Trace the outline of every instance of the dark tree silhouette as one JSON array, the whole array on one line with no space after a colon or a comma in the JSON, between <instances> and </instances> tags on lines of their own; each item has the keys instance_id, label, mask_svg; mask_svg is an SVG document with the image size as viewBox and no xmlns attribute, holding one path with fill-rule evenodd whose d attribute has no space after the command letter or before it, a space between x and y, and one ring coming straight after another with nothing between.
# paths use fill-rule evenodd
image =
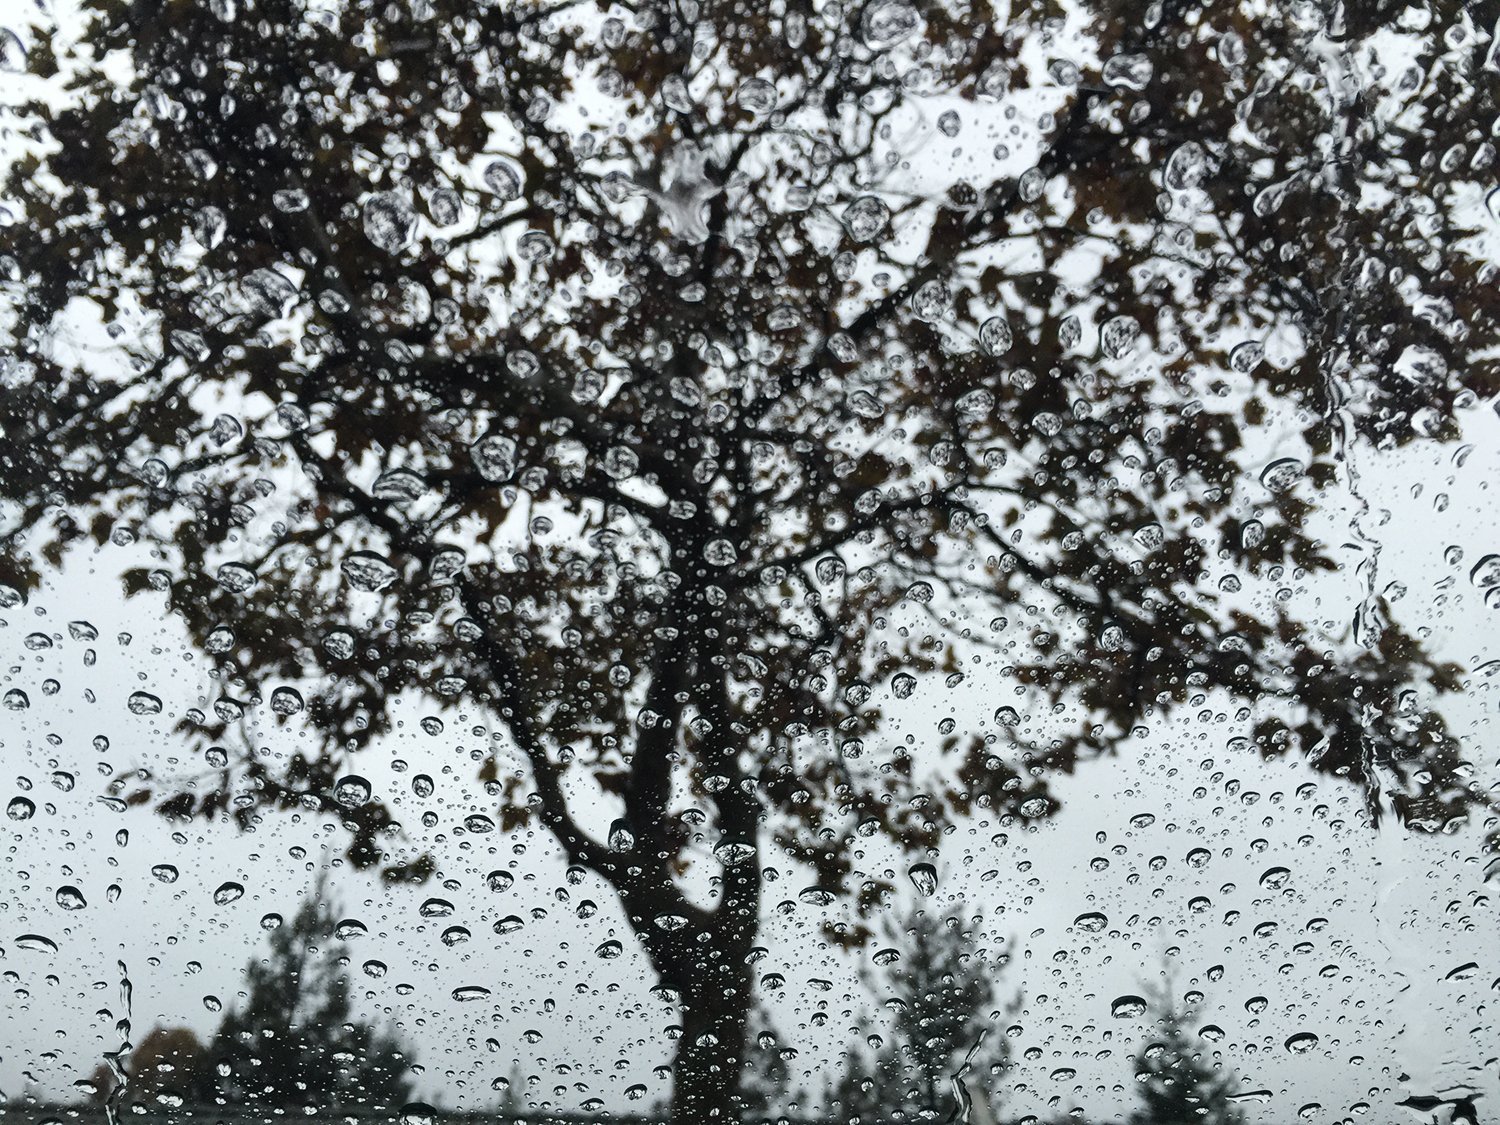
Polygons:
<instances>
[{"instance_id":1,"label":"dark tree silhouette","mask_svg":"<svg viewBox=\"0 0 1500 1125\"><path fill-rule=\"evenodd\" d=\"M205 1046L191 1029L183 1027L155 1027L129 1050L127 1084L122 1101L158 1107L192 1099L197 1092L199 1080L207 1069ZM109 1065L100 1063L90 1081L91 1099L101 1105L105 1104L119 1081Z\"/></svg>"},{"instance_id":2,"label":"dark tree silhouette","mask_svg":"<svg viewBox=\"0 0 1500 1125\"><path fill-rule=\"evenodd\" d=\"M231 1008L206 1044L190 1028L155 1027L128 1051L125 1103L153 1108L182 1103L252 1105L282 1111L297 1107L391 1109L407 1101L411 1060L395 1039L356 1019L352 1011L350 985L333 919L320 889L303 900L293 918L270 933L266 955L251 959L245 970L245 1000ZM94 1099L103 1102L117 1084L109 1067L100 1065L91 1082Z\"/></svg>"},{"instance_id":3,"label":"dark tree silhouette","mask_svg":"<svg viewBox=\"0 0 1500 1125\"><path fill-rule=\"evenodd\" d=\"M292 918L269 934L267 953L247 964L244 1002L232 1008L208 1044L190 1090L204 1104L256 1105L268 1108L362 1108L392 1112L410 1097L409 1057L395 1039L358 1020L353 1014L347 965L335 933L336 922L319 893L305 898Z\"/></svg>"},{"instance_id":4,"label":"dark tree silhouette","mask_svg":"<svg viewBox=\"0 0 1500 1125\"><path fill-rule=\"evenodd\" d=\"M220 779L169 790L165 811L244 819L309 800L344 816L357 862L380 863L390 815L357 775L357 752L390 729L390 701L412 691L483 714L506 733L530 769L487 773L503 828L534 819L616 891L662 984L682 999L673 1112L693 1122L718 1113L743 1050L764 851L774 842L829 890L879 902L879 882L851 886L853 834L873 827L922 848L955 812L1034 820L1053 810L1045 780L1174 712L1227 705L1237 746L1268 755L1299 753L1420 829L1441 829L1477 799L1432 699L1458 682L1390 614L1369 544L1352 629L1329 628L1277 596L1339 566L1312 517L1323 497L1358 508L1355 466L1380 448L1456 434L1455 409L1496 390L1494 270L1467 249L1493 160L1495 82L1480 14L1458 0L1353 5L1021 0L1005 18L970 0L743 3L653 0L474 5L453 0L87 0L81 40L31 27L29 69L56 88L17 108L19 150L6 178L6 364L0 472L10 602L81 541L140 543L153 552L128 588L159 591L215 661L224 693L323 732L325 750L286 762L232 755ZM931 672L956 681L988 650L994 676L1029 693L985 731L950 732L933 757L875 747L883 709ZM568 792L590 782L616 801L617 831L581 820ZM695 900L677 882L683 862L714 864L714 898ZM212 718L187 733L221 740Z\"/></svg>"},{"instance_id":5,"label":"dark tree silhouette","mask_svg":"<svg viewBox=\"0 0 1500 1125\"><path fill-rule=\"evenodd\" d=\"M1133 1061L1139 1107L1130 1114L1129 1125L1243 1125L1244 1115L1238 1104L1231 1100L1237 1086L1234 1074L1221 1069L1198 1038L1184 1029L1182 1015L1173 1008L1159 1020L1159 1030L1142 1046Z\"/></svg>"},{"instance_id":6,"label":"dark tree silhouette","mask_svg":"<svg viewBox=\"0 0 1500 1125\"><path fill-rule=\"evenodd\" d=\"M901 959L892 963L877 988L887 1002L895 1001L893 1041L900 1067L900 1079L892 1088L910 1091L899 1103L930 1116L952 1109L951 1081L961 1062L982 1039L993 1049L984 1059L984 1070L1004 1059L990 1056L1003 1049L1004 1039L996 1035L989 1019L995 997L995 980L1002 966L977 954L970 925L961 909L940 915L918 909L890 933Z\"/></svg>"},{"instance_id":7,"label":"dark tree silhouette","mask_svg":"<svg viewBox=\"0 0 1500 1125\"><path fill-rule=\"evenodd\" d=\"M762 1004L756 1003L749 1021L751 1032L746 1050L746 1060L740 1076L740 1115L747 1121L771 1121L793 1114L792 1100L795 1096L791 1061L795 1056L795 1049L790 1050L780 1041L773 1024Z\"/></svg>"},{"instance_id":8,"label":"dark tree silhouette","mask_svg":"<svg viewBox=\"0 0 1500 1125\"><path fill-rule=\"evenodd\" d=\"M870 1051L857 1044L845 1051L842 1069L831 1082L826 1100L843 1116L857 1116L861 1121L924 1120L945 1119L956 1111L953 1081L965 1064L964 1085L982 1087L986 1105L994 1105L992 1076L1006 1064L1006 1045L993 1026L996 983L1005 962L985 957L975 945L971 924L961 906L940 914L918 908L886 929L886 951L896 957L880 957L883 967L866 978L874 995L894 1012L891 1035Z\"/></svg>"}]
</instances>

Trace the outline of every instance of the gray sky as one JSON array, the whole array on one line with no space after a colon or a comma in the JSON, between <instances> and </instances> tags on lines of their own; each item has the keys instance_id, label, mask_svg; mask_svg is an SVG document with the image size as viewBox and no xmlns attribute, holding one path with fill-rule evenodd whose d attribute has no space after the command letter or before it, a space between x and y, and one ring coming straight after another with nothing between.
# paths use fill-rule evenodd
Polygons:
<instances>
[{"instance_id":1,"label":"gray sky","mask_svg":"<svg viewBox=\"0 0 1500 1125\"><path fill-rule=\"evenodd\" d=\"M1149 1031L1145 1019L1112 1017L1111 1001L1170 974L1176 994L1204 992L1193 1025L1220 1027L1223 1060L1269 1100L1248 1104L1251 1121L1280 1122L1307 1106L1311 1122L1340 1122L1368 1101L1372 1120L1395 1120L1390 1104L1407 1095L1467 1087L1500 1102L1496 877L1486 881L1479 824L1433 839L1366 825L1356 793L1293 763L1264 763L1226 749L1242 727L1213 713L1156 725L1140 742L1055 784L1065 809L1038 830L1010 830L979 820L958 825L936 857L939 908L962 899L984 918L984 946L1014 958L998 989L1021 995L1008 1102L1013 1113L1110 1115L1131 1105L1129 1054ZM62 1097L118 1044L120 961L129 968L136 1038L155 1023L215 1027L205 996L232 1005L267 912L290 916L324 864L335 864L346 835L329 817L305 813L266 818L252 835L201 823L171 826L143 811L115 812L98 799L114 774L139 767L166 778L197 767L169 730L188 708L210 706L219 692L156 599L121 600L118 571L136 556L117 548L78 557L26 606L0 612L0 692L26 691L28 710L0 710L0 800L35 803L29 820L0 819L0 975L0 1091ZM404 701L399 732L366 754L359 767L441 869L425 888L394 887L336 866L330 883L345 915L369 927L347 946L363 1012L392 1024L417 1051L424 1094L447 1105L487 1104L492 1080L516 1070L543 1077L529 1098L620 1106L633 1085L661 1098L671 1011L647 995L653 981L608 890L591 876L572 886L546 834L465 836L463 816L491 809L469 754L484 741L450 716L440 737L421 732L422 701ZM1363 529L1381 543L1380 583L1406 587L1395 609L1409 628L1428 628L1437 654L1472 668L1497 659L1493 614L1467 580L1471 566L1498 546L1491 483L1500 477L1500 421L1486 405L1465 419L1473 454L1459 467L1452 447L1427 447L1381 463L1360 454L1370 515ZM876 997L858 984L862 955L826 951L817 937L826 909L797 898L811 876L766 856L781 876L767 887L763 972L783 974L785 988L765 997L812 1088L841 1049L883 1026ZM892 735L935 747L939 721L984 728L1007 685L992 664L979 664L957 690L926 682L909 701L887 705ZM1447 712L1484 784L1499 783L1494 685L1478 676ZM1350 568L1297 596L1310 612L1343 625L1359 592ZM863 872L900 877L911 861L872 843L857 865ZM259 742L283 753L298 746L296 731L266 724ZM126 701L137 690L162 698L161 715L134 715ZM517 879L506 893L487 891L483 875L507 866ZM455 903L451 918L423 918L420 905L434 895ZM67 622L84 619L99 631L95 642L71 640ZM217 905L213 891L228 880L246 887L242 899ZM78 887L87 905L68 911L57 903L59 887ZM437 780L432 798L416 798L409 779L422 772ZM493 922L513 913L527 922L516 934L494 935ZM449 947L439 937L452 924L468 926L472 940ZM1287 1039L1311 1031L1319 1040L1305 1055L1287 1050ZM491 990L484 1000L457 1003L454 990L477 985ZM0 0L0 26L14 22L23 0ZM1094 911L1109 919L1097 934L1072 925ZM24 934L45 936L57 951L25 947ZM616 960L595 951L611 938L624 944ZM180 871L170 884L152 874L163 863ZM56 639L51 648L27 647L33 632ZM389 967L379 978L362 971L367 960ZM1329 536L1352 538L1337 519ZM949 177L974 173L954 160Z\"/></svg>"},{"instance_id":2,"label":"gray sky","mask_svg":"<svg viewBox=\"0 0 1500 1125\"><path fill-rule=\"evenodd\" d=\"M1111 1018L1111 1001L1171 974L1176 994L1205 993L1194 1023L1222 1027L1222 1057L1270 1102L1250 1105L1252 1120L1279 1120L1314 1102L1309 1120L1339 1122L1356 1106L1465 1085L1499 1098L1495 880L1485 881L1478 826L1432 839L1367 826L1355 792L1290 763L1268 764L1225 749L1236 723L1185 716L1058 784L1065 810L1048 825L1022 833L979 821L959 825L938 855L938 906L961 898L985 916L986 947L1014 955L1000 989L1021 994L1011 1100L1014 1111L1111 1113L1130 1104L1128 1055L1148 1031L1144 1020ZM345 837L325 815L270 816L253 835L199 823L175 828L143 812L116 813L98 800L110 774L143 766L164 777L189 766L168 728L183 711L216 698L202 664L152 598L122 602L115 575L127 552L113 549L78 558L30 604L2 614L0 691L26 690L30 709L0 712L6 794L35 802L31 820L6 820L0 950L8 1001L0 1020L0 1088L57 1097L117 1045L119 960L129 966L137 1037L156 1022L214 1027L205 996L231 1005L266 912L288 914ZM348 948L363 1010L390 1022L418 1049L424 1092L448 1104L484 1104L492 1079L518 1069L544 1077L534 1096L621 1106L632 1084L663 1095L664 1029L675 1017L646 993L652 980L607 890L591 877L574 887L544 834L463 836L463 815L488 808L467 752L482 743L451 718L438 738L420 732L421 701L400 707L401 731L370 751L360 766L441 871L425 888L394 888L339 868L331 881L344 914L369 926ZM1382 550L1382 580L1404 584L1403 621L1428 630L1439 654L1473 667L1496 658L1490 612L1468 582L1469 567L1495 542L1490 487L1500 468L1500 420L1483 408L1468 418L1473 453L1459 470L1451 448L1430 447L1365 471ZM764 972L784 974L785 988L769 997L784 1043L799 1049L798 1066L818 1073L841 1047L881 1026L875 999L858 985L859 957L827 952L816 938L825 910L796 898L811 877L771 858L783 876L768 887ZM981 727L1007 686L983 666L956 690L931 682L891 715L892 734L932 743L941 718ZM1494 689L1480 677L1448 710L1480 774L1495 782ZM1343 574L1312 596L1335 622L1352 612L1352 578ZM900 875L910 861L872 846L859 860L862 872ZM133 715L126 699L140 689L163 698L161 715ZM427 920L418 909L433 894L455 902L453 917ZM512 868L517 883L499 896L484 888L486 871ZM100 633L91 645L68 638L67 622L86 618ZM218 906L212 892L229 879L245 885L244 898ZM69 912L56 901L59 886L80 888L88 905ZM437 793L422 802L409 789L413 773L433 775ZM1108 927L1092 934L1071 925L1083 912L1104 912ZM1308 1030L1319 1037L1312 1052L1291 1054L1285 1040ZM494 935L492 922L513 913L527 921L517 934ZM492 990L483 1001L455 1003L453 990L475 984ZM438 935L457 922L474 937L449 948ZM55 954L21 947L24 932L57 942ZM265 730L261 743L290 748L296 732ZM625 945L618 960L594 951L612 937ZM49 650L26 647L36 631L58 639ZM170 885L152 875L161 863L181 871ZM50 778L61 769L78 779L65 793ZM1284 885L1263 886L1266 871L1287 868ZM377 979L358 968L369 959L390 967ZM593 918L576 917L582 899L599 904ZM1186 857L1200 847L1211 855L1200 867Z\"/></svg>"}]
</instances>

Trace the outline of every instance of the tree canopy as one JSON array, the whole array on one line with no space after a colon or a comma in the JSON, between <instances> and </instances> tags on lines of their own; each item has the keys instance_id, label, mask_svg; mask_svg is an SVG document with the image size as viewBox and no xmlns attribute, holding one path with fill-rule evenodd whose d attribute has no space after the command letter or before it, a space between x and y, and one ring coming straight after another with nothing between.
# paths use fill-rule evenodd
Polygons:
<instances>
[{"instance_id":1,"label":"tree canopy","mask_svg":"<svg viewBox=\"0 0 1500 1125\"><path fill-rule=\"evenodd\" d=\"M2 496L7 600L18 600L81 541L147 548L127 585L162 596L216 663L222 700L183 722L189 737L218 744L249 705L322 733L321 750L283 759L231 746L209 781L167 782L166 812L242 819L307 801L341 814L361 864L382 862L391 818L358 769L358 752L390 730L392 701L413 692L501 728L526 768L484 767L502 830L533 820L617 892L663 984L683 1000L676 1111L717 1114L743 1044L765 851L811 866L820 889L876 905L885 887L851 879L851 842L874 831L921 850L958 814L1038 821L1055 808L1046 780L1174 713L1214 715L1231 750L1303 757L1421 830L1440 830L1483 800L1434 701L1461 681L1396 618L1360 519L1359 464L1405 442L1453 439L1461 409L1497 391L1495 271L1476 244L1493 163L1496 81L1484 4L1035 0L995 8L962 0L466 3L450 0L85 0L82 29L31 28L27 69L52 85L22 106L6 188ZM984 730L943 729L935 747L889 737L881 722L929 676L958 684L976 668L1024 692ZM1295 595L1341 568L1344 511L1362 552L1351 620L1330 622ZM711 902L682 888L683 865L714 871ZM588 785L614 806L603 824L578 811Z\"/></svg>"},{"instance_id":2,"label":"tree canopy","mask_svg":"<svg viewBox=\"0 0 1500 1125\"><path fill-rule=\"evenodd\" d=\"M371 1026L354 1013L347 960L334 917L320 890L302 900L290 921L273 914L265 954L248 962L242 996L232 1004L206 1043L186 1027L156 1026L126 1052L126 1086L115 1099L143 1111L181 1105L259 1107L272 1114L298 1109L366 1109L392 1113L410 1098L412 1057L393 1037ZM110 1068L101 1064L91 1081L95 1099L103 1103L118 1085Z\"/></svg>"},{"instance_id":3,"label":"tree canopy","mask_svg":"<svg viewBox=\"0 0 1500 1125\"><path fill-rule=\"evenodd\" d=\"M1134 1057L1136 1092L1140 1105L1129 1117L1130 1125L1243 1125L1245 1115L1233 1096L1238 1092L1235 1075L1207 1057L1207 1046L1183 1026L1185 1014L1169 1008L1157 1023L1161 1031L1142 1046Z\"/></svg>"}]
</instances>

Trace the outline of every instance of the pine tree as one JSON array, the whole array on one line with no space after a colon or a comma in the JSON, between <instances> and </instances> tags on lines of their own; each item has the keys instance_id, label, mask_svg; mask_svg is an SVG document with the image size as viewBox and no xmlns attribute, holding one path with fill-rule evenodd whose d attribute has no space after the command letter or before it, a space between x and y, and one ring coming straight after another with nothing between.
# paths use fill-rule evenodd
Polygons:
<instances>
[{"instance_id":1,"label":"pine tree","mask_svg":"<svg viewBox=\"0 0 1500 1125\"><path fill-rule=\"evenodd\" d=\"M1184 1029L1182 1016L1170 1009L1161 1021L1161 1033L1144 1045L1134 1061L1137 1090L1141 1105L1129 1118L1129 1125L1243 1125L1243 1113L1231 1097L1235 1084L1235 1075L1210 1059L1195 1036Z\"/></svg>"},{"instance_id":2,"label":"pine tree","mask_svg":"<svg viewBox=\"0 0 1500 1125\"><path fill-rule=\"evenodd\" d=\"M225 1018L207 1050L214 1069L201 1075L199 1093L205 1100L246 1102L277 1106L392 1108L407 1100L410 1090L405 1073L410 1061L395 1040L354 1018L349 979L338 953L332 914L320 893L307 896L291 921L270 933L268 954L248 964L245 1004Z\"/></svg>"},{"instance_id":3,"label":"pine tree","mask_svg":"<svg viewBox=\"0 0 1500 1125\"><path fill-rule=\"evenodd\" d=\"M893 965L889 980L894 999L900 1002L895 1015L894 1037L899 1050L910 1101L920 1110L939 1111L950 1104L950 1081L960 1061L986 1029L985 1009L993 1000L994 967L974 954L972 935L957 912L941 916L917 910L906 921L901 935L901 959Z\"/></svg>"}]
</instances>

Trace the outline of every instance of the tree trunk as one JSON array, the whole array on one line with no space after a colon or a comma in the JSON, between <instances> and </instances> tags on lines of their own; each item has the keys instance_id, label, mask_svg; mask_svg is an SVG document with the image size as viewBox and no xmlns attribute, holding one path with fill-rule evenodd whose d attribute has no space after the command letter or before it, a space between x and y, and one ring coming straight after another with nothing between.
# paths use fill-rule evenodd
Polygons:
<instances>
[{"instance_id":1,"label":"tree trunk","mask_svg":"<svg viewBox=\"0 0 1500 1125\"><path fill-rule=\"evenodd\" d=\"M739 1121L741 1072L744 1063L754 984L750 955L758 934L762 887L758 855L722 868L719 901L702 932L707 938L670 946L671 954L657 965L665 982L679 992L682 1032L674 1065L672 1125L698 1125ZM758 843L759 804L748 788L736 783L715 795L721 829L727 839ZM731 755L722 759L726 772L733 769Z\"/></svg>"},{"instance_id":2,"label":"tree trunk","mask_svg":"<svg viewBox=\"0 0 1500 1125\"><path fill-rule=\"evenodd\" d=\"M682 1034L675 1059L671 1120L674 1125L700 1125L740 1121L740 1074L745 1055L753 976L742 955L731 961L708 961L711 946L704 946L704 959L686 979L691 982L682 990L681 1011Z\"/></svg>"}]
</instances>

